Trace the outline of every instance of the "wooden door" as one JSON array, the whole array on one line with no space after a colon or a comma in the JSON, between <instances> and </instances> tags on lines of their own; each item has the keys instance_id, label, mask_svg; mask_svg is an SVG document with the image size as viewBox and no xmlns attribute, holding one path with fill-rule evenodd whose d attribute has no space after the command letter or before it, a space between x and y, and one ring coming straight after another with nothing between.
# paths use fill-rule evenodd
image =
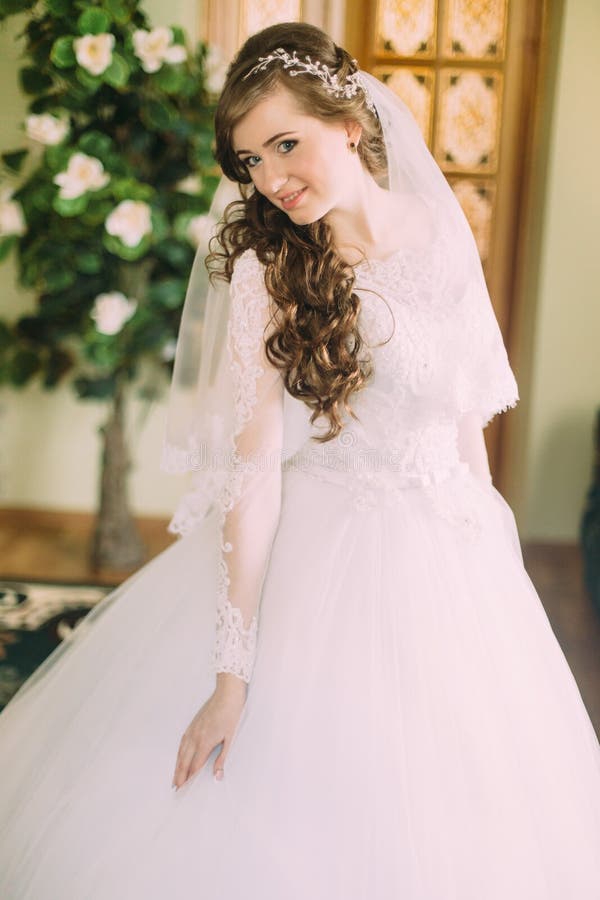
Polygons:
<instances>
[{"instance_id":1,"label":"wooden door","mask_svg":"<svg viewBox=\"0 0 600 900\"><path fill-rule=\"evenodd\" d=\"M455 192L472 227L478 245L489 291L520 389L522 403L528 379L526 360L520 359L514 327L519 306L518 271L523 254L524 214L527 204L543 58L540 52L549 15L544 0L401 0L348 0L346 8L346 45L363 68L385 81L407 104L418 121L430 149ZM501 414L484 430L494 482L501 491L506 479L507 454L503 452L512 417Z\"/></svg>"}]
</instances>

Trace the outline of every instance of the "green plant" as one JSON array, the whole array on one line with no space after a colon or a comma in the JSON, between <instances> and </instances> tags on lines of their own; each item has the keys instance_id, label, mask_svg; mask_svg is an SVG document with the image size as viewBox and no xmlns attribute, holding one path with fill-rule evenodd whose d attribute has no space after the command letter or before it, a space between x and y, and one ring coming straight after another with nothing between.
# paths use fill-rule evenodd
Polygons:
<instances>
[{"instance_id":1,"label":"green plant","mask_svg":"<svg viewBox=\"0 0 600 900\"><path fill-rule=\"evenodd\" d=\"M126 386L143 373L141 390L152 399L163 389L169 375L181 308L196 247L195 241L219 178L212 151L215 74L214 56L204 42L191 51L181 27L151 29L138 0L103 0L93 3L81 0L46 0L42 3L0 0L0 22L16 13L27 13L27 23L18 37L25 40L19 85L31 99L23 128L29 145L3 153L0 192L0 261L16 253L19 284L36 295L35 311L0 322L0 382L19 388L37 377L48 390L68 378L80 398L106 400L119 410Z\"/></svg>"}]
</instances>

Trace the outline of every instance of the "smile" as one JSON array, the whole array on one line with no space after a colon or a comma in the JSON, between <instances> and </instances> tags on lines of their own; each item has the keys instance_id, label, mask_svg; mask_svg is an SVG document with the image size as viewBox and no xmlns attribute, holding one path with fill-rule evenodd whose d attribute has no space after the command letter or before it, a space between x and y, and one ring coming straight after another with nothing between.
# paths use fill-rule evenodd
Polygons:
<instances>
[{"instance_id":1,"label":"smile","mask_svg":"<svg viewBox=\"0 0 600 900\"><path fill-rule=\"evenodd\" d=\"M294 207L302 196L306 190L306 188L303 188L281 199L282 204L285 209L290 209Z\"/></svg>"}]
</instances>

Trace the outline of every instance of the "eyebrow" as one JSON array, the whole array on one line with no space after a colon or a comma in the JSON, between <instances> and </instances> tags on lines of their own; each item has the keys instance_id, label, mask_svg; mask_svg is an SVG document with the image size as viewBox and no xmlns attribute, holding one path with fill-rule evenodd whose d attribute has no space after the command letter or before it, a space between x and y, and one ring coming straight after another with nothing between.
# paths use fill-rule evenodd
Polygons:
<instances>
[{"instance_id":1,"label":"eyebrow","mask_svg":"<svg viewBox=\"0 0 600 900\"><path fill-rule=\"evenodd\" d=\"M265 148L280 138L290 134L294 134L297 132L290 131L279 133L273 136L263 143L262 147ZM253 153L249 150L244 150L240 149L240 150L235 151L236 155L243 153Z\"/></svg>"}]
</instances>

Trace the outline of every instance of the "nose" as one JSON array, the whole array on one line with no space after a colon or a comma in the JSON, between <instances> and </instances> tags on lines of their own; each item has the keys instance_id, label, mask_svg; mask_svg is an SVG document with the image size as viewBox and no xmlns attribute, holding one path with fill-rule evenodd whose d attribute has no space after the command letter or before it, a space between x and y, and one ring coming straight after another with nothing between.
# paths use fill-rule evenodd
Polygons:
<instances>
[{"instance_id":1,"label":"nose","mask_svg":"<svg viewBox=\"0 0 600 900\"><path fill-rule=\"evenodd\" d=\"M287 177L279 178L276 180L272 180L272 184L271 189L273 194L277 194L278 191L284 186L288 179Z\"/></svg>"},{"instance_id":2,"label":"nose","mask_svg":"<svg viewBox=\"0 0 600 900\"><path fill-rule=\"evenodd\" d=\"M285 184L289 177L280 161L263 161L263 174L265 186L272 194L276 194Z\"/></svg>"}]
</instances>

